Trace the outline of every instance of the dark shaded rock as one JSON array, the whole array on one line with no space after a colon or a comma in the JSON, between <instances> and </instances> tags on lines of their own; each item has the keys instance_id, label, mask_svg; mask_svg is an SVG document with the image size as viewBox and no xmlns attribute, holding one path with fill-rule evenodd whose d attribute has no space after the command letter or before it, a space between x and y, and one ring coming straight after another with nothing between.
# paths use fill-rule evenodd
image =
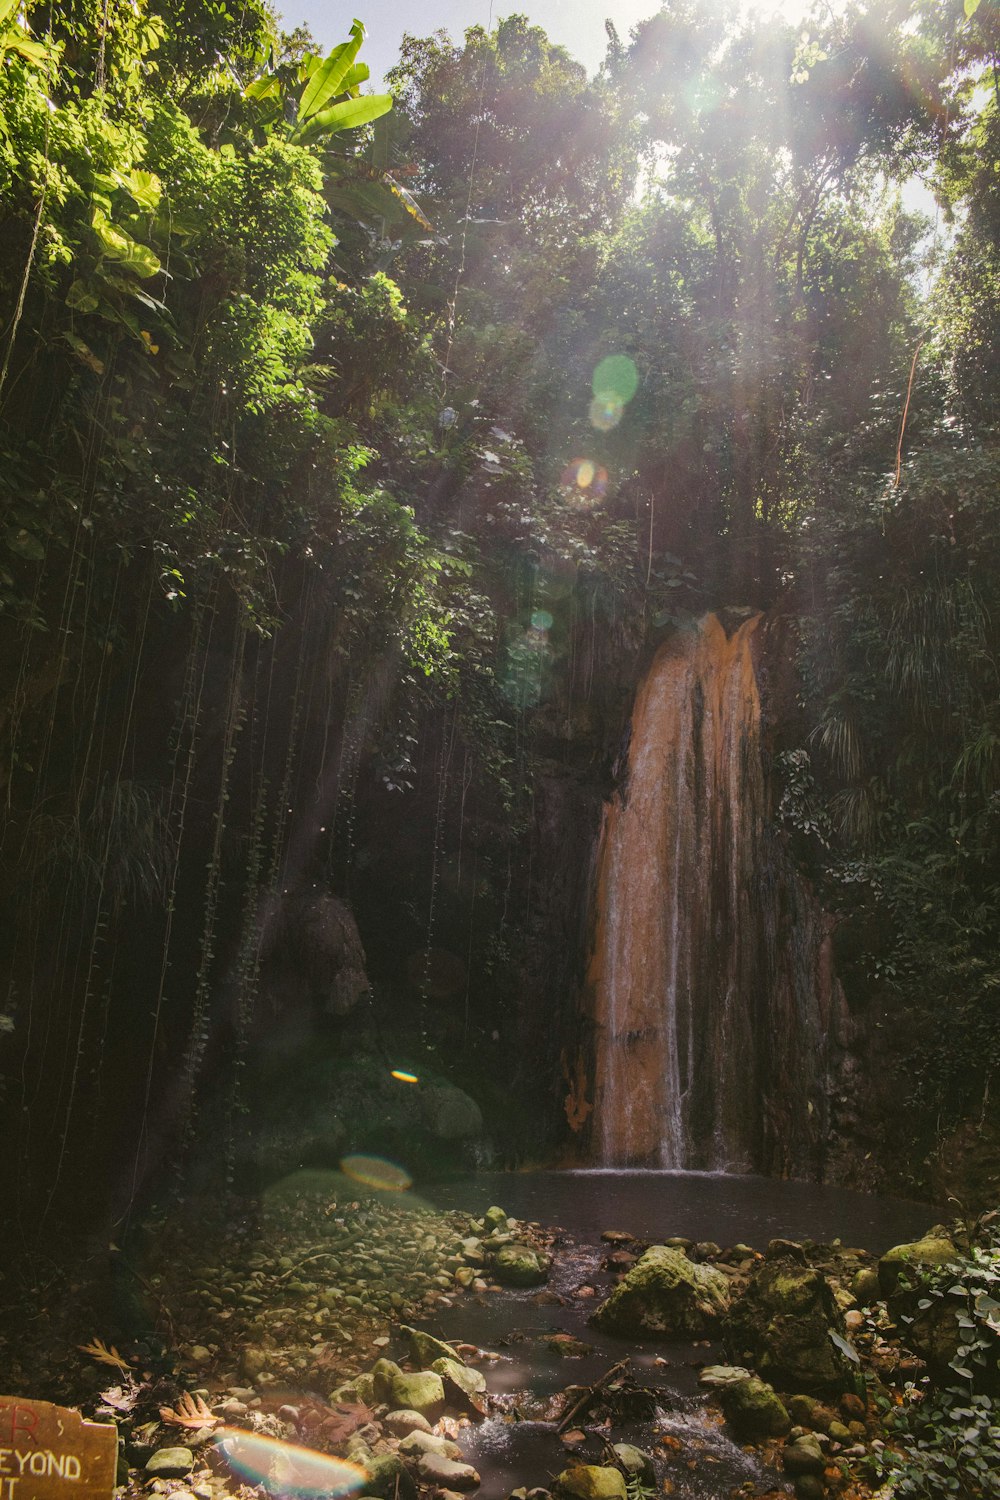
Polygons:
<instances>
[{"instance_id":1,"label":"dark shaded rock","mask_svg":"<svg viewBox=\"0 0 1000 1500\"><path fill-rule=\"evenodd\" d=\"M452 1360L459 1364L464 1364L457 1352L451 1345L425 1332L406 1325L401 1325L400 1330L408 1339L412 1361L422 1369L433 1368L434 1361L442 1358Z\"/></svg>"},{"instance_id":2,"label":"dark shaded rock","mask_svg":"<svg viewBox=\"0 0 1000 1500\"><path fill-rule=\"evenodd\" d=\"M612 1449L617 1463L627 1478L633 1478L646 1487L655 1487L655 1469L652 1457L634 1445L623 1442L613 1444Z\"/></svg>"},{"instance_id":3,"label":"dark shaded rock","mask_svg":"<svg viewBox=\"0 0 1000 1500\"><path fill-rule=\"evenodd\" d=\"M804 1435L787 1444L782 1452L782 1462L786 1472L793 1476L808 1474L822 1474L825 1463L823 1452L817 1439L811 1435Z\"/></svg>"},{"instance_id":4,"label":"dark shaded rock","mask_svg":"<svg viewBox=\"0 0 1000 1500\"><path fill-rule=\"evenodd\" d=\"M854 1383L854 1366L833 1340L831 1332L846 1342L843 1319L830 1286L823 1274L802 1264L797 1254L769 1253L767 1259L755 1268L745 1292L733 1306L726 1323L726 1336L736 1356L747 1357L759 1373L782 1388L808 1392L843 1391Z\"/></svg>"},{"instance_id":5,"label":"dark shaded rock","mask_svg":"<svg viewBox=\"0 0 1000 1500\"><path fill-rule=\"evenodd\" d=\"M366 1492L380 1500L413 1500L417 1492L417 1486L402 1459L395 1452L373 1456L365 1460L364 1466L367 1471Z\"/></svg>"},{"instance_id":6,"label":"dark shaded rock","mask_svg":"<svg viewBox=\"0 0 1000 1500\"><path fill-rule=\"evenodd\" d=\"M435 1138L447 1141L470 1139L479 1136L483 1130L483 1118L478 1103L462 1090L450 1084L438 1084L422 1088L420 1095L420 1109L423 1124Z\"/></svg>"},{"instance_id":7,"label":"dark shaded rock","mask_svg":"<svg viewBox=\"0 0 1000 1500\"><path fill-rule=\"evenodd\" d=\"M727 1421L741 1440L756 1441L769 1437L779 1437L788 1434L792 1425L788 1412L770 1385L752 1376L741 1381L724 1384L720 1390L720 1401Z\"/></svg>"}]
</instances>

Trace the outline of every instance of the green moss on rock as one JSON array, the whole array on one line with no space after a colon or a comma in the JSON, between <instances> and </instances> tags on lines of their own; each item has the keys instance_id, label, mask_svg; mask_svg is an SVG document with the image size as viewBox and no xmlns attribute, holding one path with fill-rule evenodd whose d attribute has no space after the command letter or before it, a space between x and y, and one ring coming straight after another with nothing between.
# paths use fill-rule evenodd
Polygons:
<instances>
[{"instance_id":1,"label":"green moss on rock","mask_svg":"<svg viewBox=\"0 0 1000 1500\"><path fill-rule=\"evenodd\" d=\"M651 1247L625 1276L591 1320L599 1329L620 1335L640 1337L656 1334L672 1337L700 1337L717 1327L729 1306L729 1283L724 1275L712 1267L694 1263L680 1250L660 1245Z\"/></svg>"}]
</instances>

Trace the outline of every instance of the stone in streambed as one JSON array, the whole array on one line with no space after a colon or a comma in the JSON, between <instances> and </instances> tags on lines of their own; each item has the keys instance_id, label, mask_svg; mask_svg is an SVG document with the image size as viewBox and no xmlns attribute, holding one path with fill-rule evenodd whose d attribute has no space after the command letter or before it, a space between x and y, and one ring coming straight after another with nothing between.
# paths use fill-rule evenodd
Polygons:
<instances>
[{"instance_id":1,"label":"stone in streambed","mask_svg":"<svg viewBox=\"0 0 1000 1500\"><path fill-rule=\"evenodd\" d=\"M449 1459L460 1460L462 1456L461 1448L451 1440L432 1432L427 1433L416 1429L399 1443L399 1452L410 1458L417 1458L426 1453L433 1453Z\"/></svg>"},{"instance_id":2,"label":"stone in streambed","mask_svg":"<svg viewBox=\"0 0 1000 1500\"><path fill-rule=\"evenodd\" d=\"M403 1408L417 1411L433 1423L443 1412L445 1405L445 1391L440 1375L434 1372L422 1371L413 1373L400 1373L393 1378L390 1391L390 1404L397 1408Z\"/></svg>"},{"instance_id":3,"label":"stone in streambed","mask_svg":"<svg viewBox=\"0 0 1000 1500\"><path fill-rule=\"evenodd\" d=\"M721 1365L703 1367L698 1378L700 1384L710 1389L719 1389L729 1385L737 1384L751 1378L751 1371L745 1367Z\"/></svg>"},{"instance_id":4,"label":"stone in streambed","mask_svg":"<svg viewBox=\"0 0 1000 1500\"><path fill-rule=\"evenodd\" d=\"M547 1258L529 1246L512 1242L499 1248L494 1261L493 1270L497 1280L503 1284L514 1286L531 1286L544 1282L548 1275L549 1263Z\"/></svg>"},{"instance_id":5,"label":"stone in streambed","mask_svg":"<svg viewBox=\"0 0 1000 1500\"><path fill-rule=\"evenodd\" d=\"M190 1447L176 1446L159 1449L150 1456L145 1465L145 1472L152 1477L163 1478L176 1478L188 1476L194 1465L194 1457Z\"/></svg>"},{"instance_id":6,"label":"stone in streambed","mask_svg":"<svg viewBox=\"0 0 1000 1500\"><path fill-rule=\"evenodd\" d=\"M388 1453L367 1457L363 1465L367 1472L365 1487L366 1493L381 1500L415 1500L417 1489L416 1482L397 1453Z\"/></svg>"},{"instance_id":7,"label":"stone in streambed","mask_svg":"<svg viewBox=\"0 0 1000 1500\"><path fill-rule=\"evenodd\" d=\"M424 1483L460 1491L466 1491L478 1487L481 1482L480 1476L474 1467L464 1462L454 1460L432 1452L424 1452L417 1461L417 1474Z\"/></svg>"},{"instance_id":8,"label":"stone in streambed","mask_svg":"<svg viewBox=\"0 0 1000 1500\"><path fill-rule=\"evenodd\" d=\"M796 1500L824 1500L826 1492L822 1477L818 1474L812 1473L797 1475L794 1480L794 1487Z\"/></svg>"},{"instance_id":9,"label":"stone in streambed","mask_svg":"<svg viewBox=\"0 0 1000 1500\"><path fill-rule=\"evenodd\" d=\"M617 1463L627 1478L632 1478L647 1487L655 1487L655 1470L652 1457L634 1445L621 1442L611 1446Z\"/></svg>"},{"instance_id":10,"label":"stone in streambed","mask_svg":"<svg viewBox=\"0 0 1000 1500\"><path fill-rule=\"evenodd\" d=\"M862 1307L870 1306L880 1298L880 1285L878 1273L873 1267L863 1267L855 1275L851 1283L851 1291L857 1305Z\"/></svg>"},{"instance_id":11,"label":"stone in streambed","mask_svg":"<svg viewBox=\"0 0 1000 1500\"><path fill-rule=\"evenodd\" d=\"M433 1368L433 1361L442 1358L450 1359L460 1364L464 1363L455 1349L450 1345L421 1330L405 1325L401 1325L400 1331L407 1336L410 1346L410 1351L413 1362L423 1369Z\"/></svg>"},{"instance_id":12,"label":"stone in streambed","mask_svg":"<svg viewBox=\"0 0 1000 1500\"><path fill-rule=\"evenodd\" d=\"M371 1371L373 1397L376 1403L391 1403L393 1383L397 1377L403 1374L401 1367L393 1361L383 1357L376 1361ZM405 1403L393 1403L401 1406Z\"/></svg>"},{"instance_id":13,"label":"stone in streambed","mask_svg":"<svg viewBox=\"0 0 1000 1500\"><path fill-rule=\"evenodd\" d=\"M794 1477L807 1474L822 1474L825 1463L824 1455L817 1439L811 1433L799 1437L786 1445L782 1452L782 1463L787 1473Z\"/></svg>"},{"instance_id":14,"label":"stone in streambed","mask_svg":"<svg viewBox=\"0 0 1000 1500\"><path fill-rule=\"evenodd\" d=\"M481 1413L486 1409L486 1381L481 1372L470 1368L452 1358L440 1358L433 1362L432 1371L440 1376L444 1386L446 1397L451 1403L471 1408L474 1412Z\"/></svg>"},{"instance_id":15,"label":"stone in streambed","mask_svg":"<svg viewBox=\"0 0 1000 1500\"><path fill-rule=\"evenodd\" d=\"M640 1337L657 1334L673 1337L701 1337L718 1324L730 1304L728 1279L712 1267L693 1263L681 1250L659 1245L650 1248L624 1277L608 1299L593 1315L592 1322L604 1331L625 1336Z\"/></svg>"},{"instance_id":16,"label":"stone in streambed","mask_svg":"<svg viewBox=\"0 0 1000 1500\"><path fill-rule=\"evenodd\" d=\"M413 1410L400 1409L388 1413L383 1420L384 1424L392 1434L398 1437L405 1437L414 1432L418 1431L426 1434L431 1432L431 1426L426 1417Z\"/></svg>"},{"instance_id":17,"label":"stone in streambed","mask_svg":"<svg viewBox=\"0 0 1000 1500\"><path fill-rule=\"evenodd\" d=\"M743 1380L721 1386L720 1396L723 1412L727 1421L742 1441L755 1441L770 1437L786 1436L792 1425L788 1412L770 1385L756 1377L750 1376Z\"/></svg>"},{"instance_id":18,"label":"stone in streambed","mask_svg":"<svg viewBox=\"0 0 1000 1500\"><path fill-rule=\"evenodd\" d=\"M618 1468L593 1465L578 1465L561 1472L555 1479L553 1487L556 1494L570 1500L626 1500L627 1494L624 1476Z\"/></svg>"}]
</instances>

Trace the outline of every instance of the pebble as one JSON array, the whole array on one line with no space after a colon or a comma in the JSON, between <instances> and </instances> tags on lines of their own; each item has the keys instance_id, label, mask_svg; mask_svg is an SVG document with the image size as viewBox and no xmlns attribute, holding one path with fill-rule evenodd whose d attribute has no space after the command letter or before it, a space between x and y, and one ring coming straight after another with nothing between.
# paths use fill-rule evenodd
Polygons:
<instances>
[{"instance_id":1,"label":"pebble","mask_svg":"<svg viewBox=\"0 0 1000 1500\"><path fill-rule=\"evenodd\" d=\"M194 1465L194 1456L190 1448L181 1446L173 1446L159 1449L150 1456L145 1465L145 1472L152 1476L165 1478L182 1477L190 1473Z\"/></svg>"}]
</instances>

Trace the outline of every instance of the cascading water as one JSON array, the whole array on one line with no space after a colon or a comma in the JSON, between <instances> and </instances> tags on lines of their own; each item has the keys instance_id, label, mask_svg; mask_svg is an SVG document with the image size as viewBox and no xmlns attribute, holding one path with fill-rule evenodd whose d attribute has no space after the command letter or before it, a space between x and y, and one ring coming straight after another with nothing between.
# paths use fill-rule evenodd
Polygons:
<instances>
[{"instance_id":1,"label":"cascading water","mask_svg":"<svg viewBox=\"0 0 1000 1500\"><path fill-rule=\"evenodd\" d=\"M592 1154L603 1164L739 1171L754 1168L781 1171L812 1169L825 1106L826 1026L842 996L831 975L829 931L804 882L794 873L765 822L766 793L761 754L760 703L752 646L761 616L746 619L731 635L712 613L660 646L636 699L624 784L605 809L598 854L586 996L594 1031Z\"/></svg>"}]
</instances>

